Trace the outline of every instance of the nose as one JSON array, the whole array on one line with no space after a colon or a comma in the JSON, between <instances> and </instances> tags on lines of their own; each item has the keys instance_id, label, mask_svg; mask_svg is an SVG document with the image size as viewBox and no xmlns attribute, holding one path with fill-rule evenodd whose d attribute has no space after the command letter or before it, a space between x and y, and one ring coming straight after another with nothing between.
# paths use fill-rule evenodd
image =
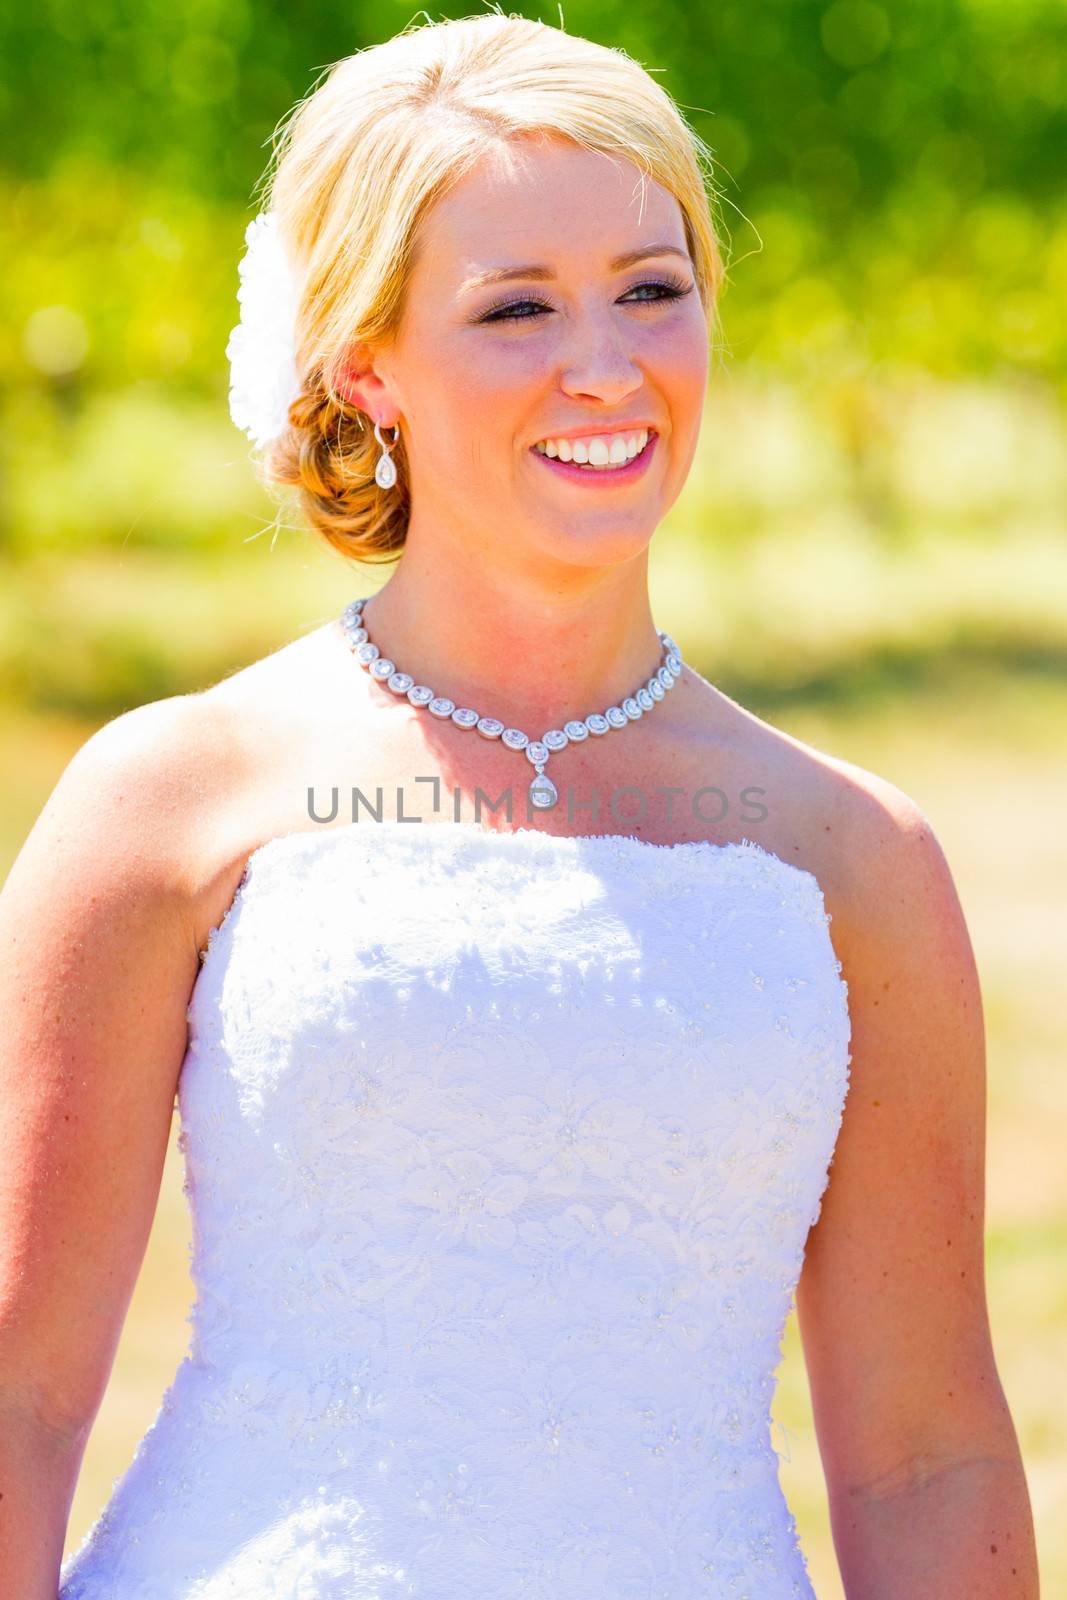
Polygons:
<instances>
[{"instance_id":1,"label":"nose","mask_svg":"<svg viewBox=\"0 0 1067 1600\"><path fill-rule=\"evenodd\" d=\"M609 404L620 402L643 385L644 379L641 370L628 351L624 331L600 320L574 341L582 346L581 355L570 352L570 359L563 362L560 372L560 386L564 393L577 397L595 397Z\"/></svg>"}]
</instances>

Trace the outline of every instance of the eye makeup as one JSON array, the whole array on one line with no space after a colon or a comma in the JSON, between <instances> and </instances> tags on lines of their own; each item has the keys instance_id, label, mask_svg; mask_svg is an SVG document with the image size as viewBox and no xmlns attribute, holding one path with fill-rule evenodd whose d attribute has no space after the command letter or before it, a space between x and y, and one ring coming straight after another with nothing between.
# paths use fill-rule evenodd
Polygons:
<instances>
[{"instance_id":1,"label":"eye makeup","mask_svg":"<svg viewBox=\"0 0 1067 1600\"><path fill-rule=\"evenodd\" d=\"M663 274L656 278L645 280L633 285L627 294L632 294L642 288L657 288L663 293L654 300L639 300L631 303L642 305L655 305L670 302L691 293L694 286L671 274ZM502 300L489 307L486 312L475 319L476 323L499 322L521 322L535 319L529 316L509 317L501 313L526 306L538 307L542 312L551 309L544 302L525 296Z\"/></svg>"}]
</instances>

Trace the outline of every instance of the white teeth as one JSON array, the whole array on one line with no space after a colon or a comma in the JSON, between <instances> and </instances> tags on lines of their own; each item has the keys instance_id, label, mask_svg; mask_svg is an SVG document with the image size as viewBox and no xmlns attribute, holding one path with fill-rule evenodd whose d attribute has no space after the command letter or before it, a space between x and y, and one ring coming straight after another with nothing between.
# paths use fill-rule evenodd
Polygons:
<instances>
[{"instance_id":1,"label":"white teeth","mask_svg":"<svg viewBox=\"0 0 1067 1600\"><path fill-rule=\"evenodd\" d=\"M592 436L582 439L547 439L538 443L534 448L551 459L572 462L601 470L609 470L630 461L644 449L650 436L648 429L641 429L632 434L618 433L606 436Z\"/></svg>"}]
</instances>

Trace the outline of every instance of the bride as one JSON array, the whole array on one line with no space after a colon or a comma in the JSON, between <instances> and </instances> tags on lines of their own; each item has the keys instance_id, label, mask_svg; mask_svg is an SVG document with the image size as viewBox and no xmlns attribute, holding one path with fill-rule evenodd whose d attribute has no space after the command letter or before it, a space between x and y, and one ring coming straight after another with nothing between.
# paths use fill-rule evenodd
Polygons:
<instances>
[{"instance_id":1,"label":"bride","mask_svg":"<svg viewBox=\"0 0 1067 1600\"><path fill-rule=\"evenodd\" d=\"M256 444L265 482L291 486L315 529L347 560L395 567L384 586L208 690L147 704L107 723L74 756L33 826L0 897L0 1386L0 1569L18 1600L468 1600L784 1600L813 1593L767 1428L782 1333L794 1291L842 1580L850 1596L1037 1596L1025 1475L991 1347L983 1278L984 1040L979 980L952 876L924 814L898 787L766 724L693 670L652 616L646 574L651 536L682 490L697 448L722 269L697 140L664 90L628 56L530 20L493 14L416 28L337 64L284 130L265 213L250 226L233 360L232 413ZM152 1426L81 1550L61 1562L71 1499L150 1230L177 1094L194 1230L192 1342Z\"/></svg>"}]
</instances>

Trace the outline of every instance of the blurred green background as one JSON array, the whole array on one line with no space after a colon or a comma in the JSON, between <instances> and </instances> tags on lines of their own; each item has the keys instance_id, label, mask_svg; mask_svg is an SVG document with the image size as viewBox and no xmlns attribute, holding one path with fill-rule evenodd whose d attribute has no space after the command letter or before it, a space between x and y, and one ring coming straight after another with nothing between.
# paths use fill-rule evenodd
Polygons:
<instances>
[{"instance_id":1,"label":"blurred green background","mask_svg":"<svg viewBox=\"0 0 1067 1600\"><path fill-rule=\"evenodd\" d=\"M988 1286L998 1361L1024 1451L1047 1592L1067 1587L1067 1402L1055 1353L1067 1313L1067 1179L1060 1151L1067 1096L1054 995L1064 978L1067 780L1067 439L1064 353L1067 348L1067 11L1060 0L773 0L694 7L677 0L631 9L585 0L563 8L566 30L626 49L656 74L715 152L729 274L722 304L727 350L713 371L702 444L689 484L652 546L654 611L703 674L776 725L892 779L924 807L950 859L979 959L989 1036ZM275 125L328 64L425 16L394 4L247 0L43 0L0 15L0 246L0 742L5 776L0 868L6 870L65 763L93 729L130 706L205 685L328 617L386 575L353 571L277 510L256 481L245 440L228 421L225 343L236 316L237 263ZM152 1241L73 1507L67 1548L78 1544L151 1419L186 1345L188 1222L173 1145ZM776 1408L783 1483L798 1517L820 1600L840 1596L794 1318L790 1319ZM529 6L523 13L558 26L558 8Z\"/></svg>"}]
</instances>

